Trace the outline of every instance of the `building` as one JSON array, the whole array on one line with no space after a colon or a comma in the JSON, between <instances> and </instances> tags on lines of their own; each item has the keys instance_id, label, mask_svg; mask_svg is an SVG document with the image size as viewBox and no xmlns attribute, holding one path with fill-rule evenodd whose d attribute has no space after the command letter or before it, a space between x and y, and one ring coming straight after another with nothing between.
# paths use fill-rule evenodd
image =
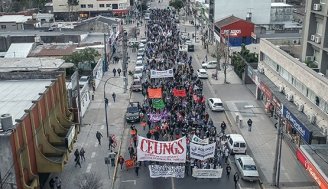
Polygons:
<instances>
[{"instance_id":1,"label":"building","mask_svg":"<svg viewBox=\"0 0 328 189\"><path fill-rule=\"evenodd\" d=\"M266 25L270 23L270 18L271 0L245 0L241 1L239 0L228 0L230 1L222 0L210 0L209 5L209 10L210 20L213 20L213 23L224 18L225 18L230 15L233 15L239 18L245 19L250 21L257 25ZM210 17L213 16L213 19Z\"/></svg>"},{"instance_id":2,"label":"building","mask_svg":"<svg viewBox=\"0 0 328 189\"><path fill-rule=\"evenodd\" d=\"M108 1L86 0L82 0L78 1L78 5L74 6L68 6L67 1L68 0L54 0L53 3L53 12L55 15L56 19L63 20L69 20L70 17L73 21L72 17L73 15L77 16L76 19L79 18L83 19L86 18L93 17L97 15L114 16L112 15L121 16L128 14L130 7L130 1L128 0Z\"/></svg>"},{"instance_id":3,"label":"building","mask_svg":"<svg viewBox=\"0 0 328 189\"><path fill-rule=\"evenodd\" d=\"M66 162L68 161L68 155L73 149L73 143L79 130L79 126L73 122L74 116L69 110L67 104L67 94L65 84L65 74L62 72L0 72L0 87L2 91L0 94L1 99L0 106L0 118L1 122L0 139L0 149L1 147L0 159L1 163L0 168L1 177L0 182L1 187L6 188L17 188L21 189L40 188L47 179L49 173L62 171Z\"/></svg>"},{"instance_id":4,"label":"building","mask_svg":"<svg viewBox=\"0 0 328 189\"><path fill-rule=\"evenodd\" d=\"M323 0L307 0L305 8L306 9L306 13L304 21L303 34L303 38L302 61L310 63L312 68L324 75L328 74L328 48L327 33L328 35L327 27L328 29L327 22L328 12L327 1Z\"/></svg>"},{"instance_id":5,"label":"building","mask_svg":"<svg viewBox=\"0 0 328 189\"><path fill-rule=\"evenodd\" d=\"M283 50L283 46L289 43L286 39L260 39L259 55L258 72L254 72L250 67L246 69L249 75L257 85L256 98L261 99L267 108L272 104L275 108L277 115L281 115L285 121L285 130L293 140L297 146L304 144L321 144L327 142L328 116L328 98L327 93L328 83L328 79L318 74L306 65ZM292 42L296 39L288 39Z\"/></svg>"},{"instance_id":6,"label":"building","mask_svg":"<svg viewBox=\"0 0 328 189\"><path fill-rule=\"evenodd\" d=\"M27 21L32 19L32 16L16 15L4 15L0 16L0 31L11 31L24 30L24 25Z\"/></svg>"},{"instance_id":7,"label":"building","mask_svg":"<svg viewBox=\"0 0 328 189\"><path fill-rule=\"evenodd\" d=\"M293 6L288 4L282 3L271 3L271 11L270 15L271 23L282 22L291 21L293 16L292 15L293 10Z\"/></svg>"},{"instance_id":8,"label":"building","mask_svg":"<svg viewBox=\"0 0 328 189\"><path fill-rule=\"evenodd\" d=\"M299 149L297 150L296 154L297 158L299 161L313 178L318 185L320 189L324 189L328 188L328 165L326 160L328 159L328 145L301 145Z\"/></svg>"},{"instance_id":9,"label":"building","mask_svg":"<svg viewBox=\"0 0 328 189\"><path fill-rule=\"evenodd\" d=\"M229 16L229 17L222 19L219 21L214 23L214 28L216 39L220 42L226 43L226 40L230 41L229 42L229 46L241 46L241 44L243 44L247 45L252 43L252 34L254 31L254 24L248 21L238 18L234 16Z\"/></svg>"}]
</instances>

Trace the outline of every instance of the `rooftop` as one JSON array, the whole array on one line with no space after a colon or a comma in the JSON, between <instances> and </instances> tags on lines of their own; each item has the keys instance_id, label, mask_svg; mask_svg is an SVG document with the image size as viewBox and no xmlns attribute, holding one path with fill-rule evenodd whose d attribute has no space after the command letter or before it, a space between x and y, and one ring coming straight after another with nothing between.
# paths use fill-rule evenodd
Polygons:
<instances>
[{"instance_id":1,"label":"rooftop","mask_svg":"<svg viewBox=\"0 0 328 189\"><path fill-rule=\"evenodd\" d=\"M324 174L325 180L328 180L327 176L328 174L328 162L327 164L328 156L328 145L326 144L315 144L311 145L301 145L301 148L303 152L305 151L310 157L306 156L314 161L311 162L315 162L316 165L315 166L321 170Z\"/></svg>"},{"instance_id":2,"label":"rooftop","mask_svg":"<svg viewBox=\"0 0 328 189\"><path fill-rule=\"evenodd\" d=\"M50 71L57 70L64 64L64 60L60 59L52 58L0 58L0 72L24 71L38 70L43 71Z\"/></svg>"},{"instance_id":3,"label":"rooftop","mask_svg":"<svg viewBox=\"0 0 328 189\"><path fill-rule=\"evenodd\" d=\"M16 15L4 15L0 16L0 23L11 22L19 23L23 23L30 19L32 19L32 16Z\"/></svg>"},{"instance_id":4,"label":"rooftop","mask_svg":"<svg viewBox=\"0 0 328 189\"><path fill-rule=\"evenodd\" d=\"M14 123L15 123L14 119L18 119L22 118L25 113L24 110L29 109L33 105L32 101L37 100L41 96L38 94L43 92L47 89L45 87L51 84L51 79L43 79L41 80L1 80L0 83L1 92L0 95L0 115L5 114L11 114L13 118Z\"/></svg>"},{"instance_id":5,"label":"rooftop","mask_svg":"<svg viewBox=\"0 0 328 189\"><path fill-rule=\"evenodd\" d=\"M33 46L33 43L12 43L6 53L4 57L7 58L26 58L31 50Z\"/></svg>"},{"instance_id":6,"label":"rooftop","mask_svg":"<svg viewBox=\"0 0 328 189\"><path fill-rule=\"evenodd\" d=\"M31 52L30 51L29 57L42 57L57 56L61 57L62 56L69 55L74 52L77 46L77 44L69 43L44 43L46 44L36 46Z\"/></svg>"},{"instance_id":7,"label":"rooftop","mask_svg":"<svg viewBox=\"0 0 328 189\"><path fill-rule=\"evenodd\" d=\"M215 26L219 28L223 27L230 24L234 23L238 21L242 21L246 22L251 23L251 22L245 20L234 16L232 15L230 16L229 16L218 21L214 23Z\"/></svg>"},{"instance_id":8,"label":"rooftop","mask_svg":"<svg viewBox=\"0 0 328 189\"><path fill-rule=\"evenodd\" d=\"M271 3L271 7L291 7L293 6L285 3L279 2L275 2L277 3Z\"/></svg>"}]
</instances>

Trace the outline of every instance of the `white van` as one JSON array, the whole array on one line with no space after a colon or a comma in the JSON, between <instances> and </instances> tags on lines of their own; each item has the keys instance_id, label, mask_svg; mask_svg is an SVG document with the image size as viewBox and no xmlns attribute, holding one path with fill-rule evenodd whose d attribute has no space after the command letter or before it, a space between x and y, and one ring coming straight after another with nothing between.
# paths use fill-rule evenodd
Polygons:
<instances>
[{"instance_id":1,"label":"white van","mask_svg":"<svg viewBox=\"0 0 328 189\"><path fill-rule=\"evenodd\" d=\"M243 137L242 135L238 134L231 134L227 135L229 138L227 142L231 154L246 154L247 146L246 142Z\"/></svg>"}]
</instances>

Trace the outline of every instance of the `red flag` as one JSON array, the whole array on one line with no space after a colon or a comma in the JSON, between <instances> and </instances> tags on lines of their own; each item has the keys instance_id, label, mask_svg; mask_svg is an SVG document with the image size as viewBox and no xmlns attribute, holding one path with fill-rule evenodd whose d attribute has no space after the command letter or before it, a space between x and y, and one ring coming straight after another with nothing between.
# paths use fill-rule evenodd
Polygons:
<instances>
[{"instance_id":1,"label":"red flag","mask_svg":"<svg viewBox=\"0 0 328 189\"><path fill-rule=\"evenodd\" d=\"M162 90L161 88L157 88L153 89L152 88L148 88L148 98L152 98L150 99L155 98L162 98Z\"/></svg>"},{"instance_id":2,"label":"red flag","mask_svg":"<svg viewBox=\"0 0 328 189\"><path fill-rule=\"evenodd\" d=\"M186 92L185 89L180 89L182 90L178 89L175 89L174 87L173 91L173 95L177 97L185 97L186 96Z\"/></svg>"}]
</instances>

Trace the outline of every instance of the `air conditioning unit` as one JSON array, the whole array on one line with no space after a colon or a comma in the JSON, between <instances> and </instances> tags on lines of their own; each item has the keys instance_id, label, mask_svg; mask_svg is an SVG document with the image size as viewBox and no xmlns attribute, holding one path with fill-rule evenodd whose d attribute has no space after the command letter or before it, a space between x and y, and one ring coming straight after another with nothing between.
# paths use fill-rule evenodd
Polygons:
<instances>
[{"instance_id":1,"label":"air conditioning unit","mask_svg":"<svg viewBox=\"0 0 328 189\"><path fill-rule=\"evenodd\" d=\"M322 7L321 8L321 4L314 4L313 6L313 10L318 11L320 11Z\"/></svg>"},{"instance_id":2,"label":"air conditioning unit","mask_svg":"<svg viewBox=\"0 0 328 189\"><path fill-rule=\"evenodd\" d=\"M279 88L279 92L282 93L284 92L284 86L281 86L280 84Z\"/></svg>"},{"instance_id":3,"label":"air conditioning unit","mask_svg":"<svg viewBox=\"0 0 328 189\"><path fill-rule=\"evenodd\" d=\"M316 115L314 114L309 116L309 121L312 123L310 124L315 124L316 122Z\"/></svg>"},{"instance_id":4,"label":"air conditioning unit","mask_svg":"<svg viewBox=\"0 0 328 189\"><path fill-rule=\"evenodd\" d=\"M263 74L264 74L264 68L259 68L259 72Z\"/></svg>"},{"instance_id":5,"label":"air conditioning unit","mask_svg":"<svg viewBox=\"0 0 328 189\"><path fill-rule=\"evenodd\" d=\"M321 42L321 37L320 36L316 36L315 39L315 43L320 44Z\"/></svg>"},{"instance_id":6,"label":"air conditioning unit","mask_svg":"<svg viewBox=\"0 0 328 189\"><path fill-rule=\"evenodd\" d=\"M314 56L306 56L305 59L307 61L314 61Z\"/></svg>"},{"instance_id":7,"label":"air conditioning unit","mask_svg":"<svg viewBox=\"0 0 328 189\"><path fill-rule=\"evenodd\" d=\"M315 35L311 35L311 41L314 41L316 36Z\"/></svg>"},{"instance_id":8,"label":"air conditioning unit","mask_svg":"<svg viewBox=\"0 0 328 189\"><path fill-rule=\"evenodd\" d=\"M293 95L291 94L286 94L286 97L288 101L293 102Z\"/></svg>"},{"instance_id":9,"label":"air conditioning unit","mask_svg":"<svg viewBox=\"0 0 328 189\"><path fill-rule=\"evenodd\" d=\"M304 105L303 104L299 104L298 107L298 111L303 112L304 108Z\"/></svg>"}]
</instances>

